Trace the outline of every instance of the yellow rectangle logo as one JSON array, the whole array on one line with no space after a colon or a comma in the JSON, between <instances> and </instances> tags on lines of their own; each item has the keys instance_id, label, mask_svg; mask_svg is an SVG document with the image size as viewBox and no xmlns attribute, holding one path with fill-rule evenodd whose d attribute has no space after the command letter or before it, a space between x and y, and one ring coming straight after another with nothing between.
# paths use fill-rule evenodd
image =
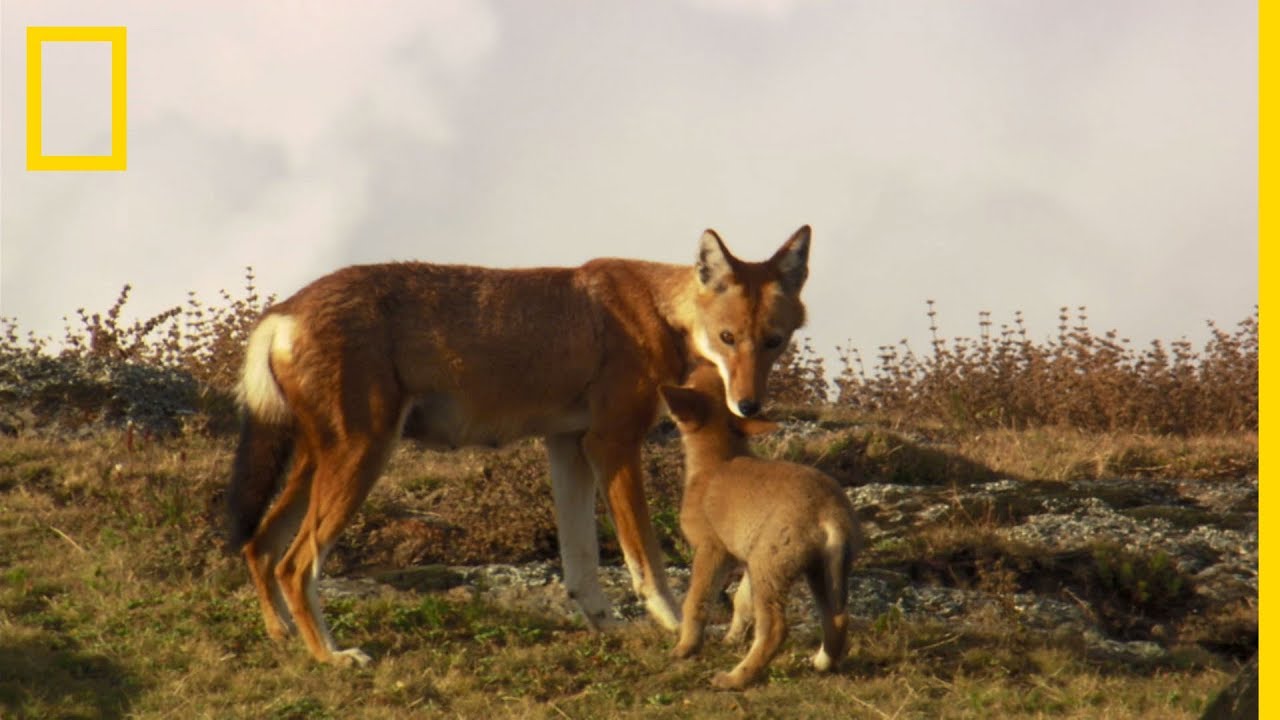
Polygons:
<instances>
[{"instance_id":1,"label":"yellow rectangle logo","mask_svg":"<svg viewBox=\"0 0 1280 720\"><path fill-rule=\"evenodd\" d=\"M124 171L126 167L126 27L27 27L27 170L32 171ZM46 42L108 42L111 49L111 151L110 155L46 156L43 151L42 80L42 45Z\"/></svg>"}]
</instances>

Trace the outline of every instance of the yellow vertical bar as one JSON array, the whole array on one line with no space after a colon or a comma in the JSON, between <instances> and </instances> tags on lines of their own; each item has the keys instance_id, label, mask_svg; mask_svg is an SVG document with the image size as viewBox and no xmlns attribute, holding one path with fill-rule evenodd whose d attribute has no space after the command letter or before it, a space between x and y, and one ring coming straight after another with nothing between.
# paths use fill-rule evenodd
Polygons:
<instances>
[{"instance_id":1,"label":"yellow vertical bar","mask_svg":"<svg viewBox=\"0 0 1280 720\"><path fill-rule=\"evenodd\" d=\"M34 164L42 155L42 45L38 28L28 27L27 33L27 164L30 170Z\"/></svg>"},{"instance_id":2,"label":"yellow vertical bar","mask_svg":"<svg viewBox=\"0 0 1280 720\"><path fill-rule=\"evenodd\" d=\"M111 134L112 142L112 169L126 170L127 126L126 122L127 116L126 88L127 80L126 47L126 28L115 28L111 38L112 58L111 80L112 86L112 129Z\"/></svg>"},{"instance_id":3,"label":"yellow vertical bar","mask_svg":"<svg viewBox=\"0 0 1280 720\"><path fill-rule=\"evenodd\" d=\"M1272 325L1272 312L1277 306L1277 289L1267 281L1275 274L1276 246L1275 169L1274 112L1275 18L1275 3L1260 2L1258 6L1258 81L1258 176L1259 342L1259 551L1259 717L1274 717L1280 706L1276 699L1277 660L1280 638L1275 631L1280 622L1275 613L1277 602L1275 520L1278 508L1275 499L1280 493L1269 484L1276 481L1276 384L1278 367L1275 358L1278 351L1276 330ZM1268 515L1273 519L1272 524L1262 521Z\"/></svg>"}]
</instances>

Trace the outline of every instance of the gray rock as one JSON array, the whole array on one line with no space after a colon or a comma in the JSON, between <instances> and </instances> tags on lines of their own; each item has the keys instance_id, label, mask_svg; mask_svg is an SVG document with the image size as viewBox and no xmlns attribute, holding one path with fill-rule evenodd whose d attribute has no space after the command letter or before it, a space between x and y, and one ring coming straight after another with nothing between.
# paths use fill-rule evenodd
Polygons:
<instances>
[{"instance_id":1,"label":"gray rock","mask_svg":"<svg viewBox=\"0 0 1280 720\"><path fill-rule=\"evenodd\" d=\"M1164 555L1176 571L1189 578L1196 596L1203 604L1257 601L1257 478L1234 481L1148 482L1133 480L1072 483L1036 483L1005 479L964 487L870 483L846 490L863 519L869 545L907 543L920 528L953 521L971 522L968 509L955 516L957 507L1016 507L993 532L1034 555L1041 550L1045 557L1067 557L1105 543L1137 554ZM863 560L850 578L849 613L868 622L896 616L905 620L946 623L958 631L971 624L988 632L994 623L1006 623L1010 630L1034 632L1083 643L1090 658L1140 664L1166 661L1169 652L1161 643L1168 630L1153 624L1148 638L1108 637L1098 610L1071 593L1051 596L1027 592L992 594L975 587L939 585L887 568L866 567ZM562 584L558 562L544 561L518 565L493 565L399 572L382 579L402 587L449 592L451 597L475 598L504 607L560 619L576 617L576 610ZM616 620L633 620L645 616L624 566L605 566L600 569L601 585L614 604ZM788 600L788 618L795 632L816 632L815 615L805 582L796 582ZM328 579L320 585L327 596L356 596L376 592L377 582ZM672 567L668 570L674 592L681 596L688 581L688 568ZM723 600L712 620L726 623L730 610ZM801 437L812 428L800 422L790 430Z\"/></svg>"}]
</instances>

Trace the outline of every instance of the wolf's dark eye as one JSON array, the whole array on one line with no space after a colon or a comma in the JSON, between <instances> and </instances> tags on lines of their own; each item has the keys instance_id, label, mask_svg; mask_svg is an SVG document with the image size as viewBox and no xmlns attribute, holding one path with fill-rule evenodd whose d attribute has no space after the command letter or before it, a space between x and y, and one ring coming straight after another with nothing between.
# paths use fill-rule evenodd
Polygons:
<instances>
[{"instance_id":1,"label":"wolf's dark eye","mask_svg":"<svg viewBox=\"0 0 1280 720\"><path fill-rule=\"evenodd\" d=\"M765 348L772 350L781 346L783 342L783 338L780 336L771 336L766 339L764 344Z\"/></svg>"},{"instance_id":2,"label":"wolf's dark eye","mask_svg":"<svg viewBox=\"0 0 1280 720\"><path fill-rule=\"evenodd\" d=\"M719 337L725 344L730 346L734 345L735 341L735 337L731 332L727 331L723 331Z\"/></svg>"}]
</instances>

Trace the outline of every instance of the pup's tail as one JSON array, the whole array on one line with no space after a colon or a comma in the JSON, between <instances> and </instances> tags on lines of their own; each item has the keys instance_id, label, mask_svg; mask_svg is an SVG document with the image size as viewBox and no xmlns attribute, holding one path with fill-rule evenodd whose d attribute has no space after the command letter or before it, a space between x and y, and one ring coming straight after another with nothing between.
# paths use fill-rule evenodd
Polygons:
<instances>
[{"instance_id":1,"label":"pup's tail","mask_svg":"<svg viewBox=\"0 0 1280 720\"><path fill-rule=\"evenodd\" d=\"M815 587L815 591L825 595L825 602L820 602L824 614L823 623L824 629L822 645L813 658L814 667L821 671L829 671L836 667L847 651L848 623L847 607L849 574L854 556L861 545L861 535L855 520L850 512L848 518L827 519L821 525L826 537L821 554L821 588Z\"/></svg>"},{"instance_id":2,"label":"pup's tail","mask_svg":"<svg viewBox=\"0 0 1280 720\"><path fill-rule=\"evenodd\" d=\"M827 535L827 541L823 554L823 573L827 592L833 612L840 616L846 614L848 598L848 583L852 562L861 544L860 536L856 527L850 528L841 523L836 525L823 525Z\"/></svg>"}]
</instances>

